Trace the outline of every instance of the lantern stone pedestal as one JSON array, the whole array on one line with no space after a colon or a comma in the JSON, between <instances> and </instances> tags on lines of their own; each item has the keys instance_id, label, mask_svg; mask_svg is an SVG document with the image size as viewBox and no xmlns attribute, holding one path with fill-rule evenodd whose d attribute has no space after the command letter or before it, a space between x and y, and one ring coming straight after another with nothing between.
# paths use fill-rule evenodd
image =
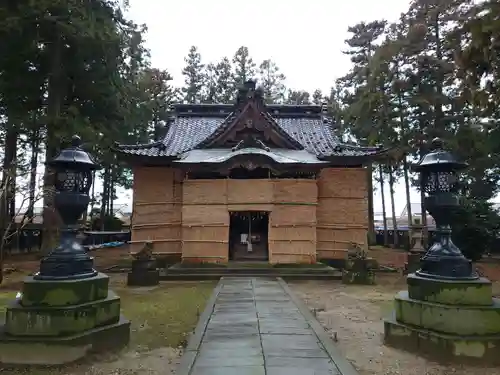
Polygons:
<instances>
[{"instance_id":1,"label":"lantern stone pedestal","mask_svg":"<svg viewBox=\"0 0 500 375\"><path fill-rule=\"evenodd\" d=\"M120 298L108 289L109 277L99 272L95 277L72 280L37 280L33 277L27 277L23 285L21 298L14 300L7 306L5 322L0 331L0 364L59 365L72 362L82 358L91 353L119 349L128 344L130 336L130 322L120 315Z\"/></svg>"},{"instance_id":2,"label":"lantern stone pedestal","mask_svg":"<svg viewBox=\"0 0 500 375\"><path fill-rule=\"evenodd\" d=\"M416 274L409 274L407 280L408 290L399 292L395 298L395 308L391 316L384 321L384 338L386 344L399 348L424 354L438 360L448 360L470 362L500 364L500 300L492 297L492 283L483 277L473 280L435 280L421 277Z\"/></svg>"}]
</instances>

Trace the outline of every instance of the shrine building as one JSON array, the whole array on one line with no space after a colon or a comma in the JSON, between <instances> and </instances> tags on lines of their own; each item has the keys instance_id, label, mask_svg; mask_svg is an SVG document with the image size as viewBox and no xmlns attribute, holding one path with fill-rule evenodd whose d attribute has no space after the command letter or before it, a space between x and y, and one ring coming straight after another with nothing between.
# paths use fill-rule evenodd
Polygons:
<instances>
[{"instance_id":1,"label":"shrine building","mask_svg":"<svg viewBox=\"0 0 500 375\"><path fill-rule=\"evenodd\" d=\"M348 246L353 242L365 247L367 242L368 220L367 191L367 170L364 166L382 156L386 152L378 147L361 147L341 143L335 133L335 125L320 105L268 105L264 103L262 91L251 81L243 85L234 104L175 104L173 115L163 138L148 144L132 145L116 145L115 151L134 171L131 252L140 250L147 241L153 241L155 253L178 255L185 262L199 262L222 263L245 260L279 263L314 263L320 259L346 259Z\"/></svg>"}]
</instances>

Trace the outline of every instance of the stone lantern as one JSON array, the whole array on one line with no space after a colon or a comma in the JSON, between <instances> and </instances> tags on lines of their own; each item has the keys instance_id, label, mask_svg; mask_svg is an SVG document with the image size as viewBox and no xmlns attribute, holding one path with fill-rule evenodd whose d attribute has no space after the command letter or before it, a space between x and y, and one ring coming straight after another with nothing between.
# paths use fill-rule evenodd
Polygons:
<instances>
[{"instance_id":1,"label":"stone lantern","mask_svg":"<svg viewBox=\"0 0 500 375\"><path fill-rule=\"evenodd\" d=\"M6 307L5 324L0 327L0 366L6 364L59 365L75 361L92 352L101 352L105 350L121 348L129 342L130 334L130 322L121 315L121 298L108 288L110 277L93 269L93 260L77 240L77 222L89 205L89 192L92 182L92 171L99 169L88 153L81 148L80 137L74 136L70 147L62 150L55 159L47 163L55 172L55 191L54 204L64 223L61 233L60 244L45 258L41 260L40 271L33 276L26 277L23 283L22 292Z\"/></svg>"},{"instance_id":2,"label":"stone lantern","mask_svg":"<svg viewBox=\"0 0 500 375\"><path fill-rule=\"evenodd\" d=\"M77 239L78 221L87 208L90 201L89 193L92 183L92 172L100 168L93 160L91 156L81 148L81 138L75 135L72 139L70 147L62 150L59 155L46 164L54 170L54 184L55 190L54 205L63 222L59 246L49 254L49 256L41 260L40 272L35 275L35 279L42 280L53 280L76 279L96 276L98 272L93 269L93 258L89 256L83 247Z\"/></svg>"},{"instance_id":3,"label":"stone lantern","mask_svg":"<svg viewBox=\"0 0 500 375\"><path fill-rule=\"evenodd\" d=\"M466 259L451 239L450 218L459 205L458 190L458 172L466 167L465 163L457 161L450 152L444 150L442 141L435 138L432 142L432 150L420 160L415 169L421 173L422 184L426 194L425 206L436 222L437 236L421 260L421 268L407 276L408 290L401 291L395 296L394 311L384 321L384 342L388 345L416 352L440 361L474 362L483 366L487 363L492 364L500 364L500 300L492 297L492 284L487 278L477 276L470 260Z\"/></svg>"},{"instance_id":4,"label":"stone lantern","mask_svg":"<svg viewBox=\"0 0 500 375\"><path fill-rule=\"evenodd\" d=\"M436 223L436 236L435 241L428 249L426 253L421 259L421 269L416 272L419 276L433 278L472 279L478 279L477 274L473 271L472 262L464 257L460 250L452 241L451 219L453 213L459 206L458 185L458 172L467 167L466 163L457 161L451 153L443 149L443 142L437 138L432 141L432 151L424 156L413 169L421 174L421 185L426 194L425 203L426 208Z\"/></svg>"}]
</instances>

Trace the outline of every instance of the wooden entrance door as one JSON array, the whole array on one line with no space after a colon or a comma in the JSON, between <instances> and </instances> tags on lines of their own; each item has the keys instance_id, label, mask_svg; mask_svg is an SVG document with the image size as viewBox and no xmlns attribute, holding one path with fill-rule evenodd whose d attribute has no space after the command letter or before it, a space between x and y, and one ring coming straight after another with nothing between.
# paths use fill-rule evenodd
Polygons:
<instances>
[{"instance_id":1,"label":"wooden entrance door","mask_svg":"<svg viewBox=\"0 0 500 375\"><path fill-rule=\"evenodd\" d=\"M268 236L269 212L245 211L230 212L229 247L229 259L237 261L268 261Z\"/></svg>"}]
</instances>

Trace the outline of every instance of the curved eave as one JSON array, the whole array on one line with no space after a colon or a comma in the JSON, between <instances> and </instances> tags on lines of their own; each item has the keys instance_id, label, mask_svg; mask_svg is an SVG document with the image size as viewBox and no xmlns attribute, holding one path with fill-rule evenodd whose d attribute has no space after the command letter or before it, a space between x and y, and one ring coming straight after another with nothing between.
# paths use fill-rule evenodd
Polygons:
<instances>
[{"instance_id":1,"label":"curved eave","mask_svg":"<svg viewBox=\"0 0 500 375\"><path fill-rule=\"evenodd\" d=\"M116 155L119 161L123 162L130 166L139 166L137 165L145 166L169 166L178 158L175 156L167 156L149 155L137 154L128 152L124 152L124 150L116 149L112 148L112 150Z\"/></svg>"},{"instance_id":2,"label":"curved eave","mask_svg":"<svg viewBox=\"0 0 500 375\"><path fill-rule=\"evenodd\" d=\"M255 163L264 167L270 166L284 170L295 170L299 169L306 170L319 170L325 168L327 168L331 165L328 163L318 163L314 164L310 163L280 163L273 161L268 161L268 163ZM228 167L234 164L234 160L229 160L224 162L216 163L211 162L191 163L177 163L174 161L172 165L181 169L186 168L190 169L195 168L221 168Z\"/></svg>"},{"instance_id":3,"label":"curved eave","mask_svg":"<svg viewBox=\"0 0 500 375\"><path fill-rule=\"evenodd\" d=\"M358 152L357 154L353 152L352 154L347 153L343 153L340 150L338 153L327 155L322 155L318 156L318 159L330 162L336 165L356 165L364 164L376 161L381 161L385 160L390 157L391 153L391 149L366 149L356 148L355 151Z\"/></svg>"},{"instance_id":4,"label":"curved eave","mask_svg":"<svg viewBox=\"0 0 500 375\"><path fill-rule=\"evenodd\" d=\"M282 150L270 149L266 150L254 148L246 148L240 150L222 149L194 150L187 152L180 157L174 164L179 166L186 165L192 166L196 165L203 166L221 166L227 164L242 163L246 162L256 164L275 165L284 168L298 166L309 167L319 167L326 166L328 162L318 160L315 156L306 151L294 150Z\"/></svg>"},{"instance_id":5,"label":"curved eave","mask_svg":"<svg viewBox=\"0 0 500 375\"><path fill-rule=\"evenodd\" d=\"M385 149L384 149L379 152L374 159L374 161L382 163L382 162L399 161L405 156L405 152L403 148L400 146L397 146Z\"/></svg>"}]
</instances>

